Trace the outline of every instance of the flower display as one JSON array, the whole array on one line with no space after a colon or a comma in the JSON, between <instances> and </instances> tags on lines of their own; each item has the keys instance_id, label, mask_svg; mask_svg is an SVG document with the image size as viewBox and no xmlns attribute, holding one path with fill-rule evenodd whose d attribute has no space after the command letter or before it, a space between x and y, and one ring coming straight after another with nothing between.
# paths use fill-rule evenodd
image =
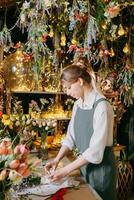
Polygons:
<instances>
[{"instance_id":1,"label":"flower display","mask_svg":"<svg viewBox=\"0 0 134 200\"><path fill-rule=\"evenodd\" d=\"M17 145L19 143L25 144L25 143L31 148L33 147L34 141L35 141L40 137L43 142L48 134L51 135L55 132L55 128L57 124L57 121L53 119L40 119L33 117L34 116L30 114L33 112L37 113L36 114L41 111L42 108L44 108L44 103L45 105L46 101L42 100L41 109L40 109L37 103L34 100L30 103L29 108L30 113L29 114L25 114L23 113L23 109L21 105L20 101L15 103L13 109L13 113L9 115L5 114L1 114L0 123L0 138L4 138L5 136L11 138L11 140L15 140L15 144Z\"/></svg>"},{"instance_id":2,"label":"flower display","mask_svg":"<svg viewBox=\"0 0 134 200\"><path fill-rule=\"evenodd\" d=\"M45 150L45 146L46 138L48 135L53 135L55 131L56 125L57 127L57 121L53 119L37 119L32 121L33 126L33 130L37 132L39 137L38 136L34 142L32 142L36 145L34 146L38 145L38 141L40 141L39 143L40 147L40 148ZM40 137L40 140L39 139Z\"/></svg>"},{"instance_id":3,"label":"flower display","mask_svg":"<svg viewBox=\"0 0 134 200\"><path fill-rule=\"evenodd\" d=\"M28 148L25 144L19 144L16 146L15 147L13 143L9 138L5 138L0 141L0 193L5 192L10 189L11 186L15 184L19 184L23 179L31 175L32 174L36 174L37 172L37 167L41 162L41 160L37 158L30 154L30 152ZM4 200L4 195L3 198Z\"/></svg>"},{"instance_id":4,"label":"flower display","mask_svg":"<svg viewBox=\"0 0 134 200\"><path fill-rule=\"evenodd\" d=\"M67 110L71 110L74 104L74 100L70 98L68 98L65 102L66 107L67 105Z\"/></svg>"}]
</instances>

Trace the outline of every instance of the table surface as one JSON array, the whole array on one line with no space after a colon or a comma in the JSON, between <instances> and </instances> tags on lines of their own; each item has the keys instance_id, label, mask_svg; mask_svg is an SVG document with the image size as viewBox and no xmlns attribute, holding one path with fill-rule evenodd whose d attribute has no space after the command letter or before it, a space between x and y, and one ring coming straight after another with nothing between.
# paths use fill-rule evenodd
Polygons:
<instances>
[{"instance_id":1,"label":"table surface","mask_svg":"<svg viewBox=\"0 0 134 200\"><path fill-rule=\"evenodd\" d=\"M64 200L83 200L81 199L88 200L101 200L101 198L95 194L94 193L89 187L87 184L81 184L79 188L80 189L75 189L71 188L73 189L68 188L67 191L68 192L64 195L63 199L64 197ZM29 196L31 200L42 200L46 199L43 197L35 196L31 195L33 196ZM52 198L47 198L47 200L49 200Z\"/></svg>"},{"instance_id":2,"label":"table surface","mask_svg":"<svg viewBox=\"0 0 134 200\"><path fill-rule=\"evenodd\" d=\"M71 175L71 176L75 176L80 182L80 184L78 188L77 189L73 188L69 188L68 187L67 192L64 196L64 200L83 200L81 199L88 200L102 200L99 196L92 188L92 187L85 183L80 175L79 170L75 170ZM70 164L70 159L68 157L64 157L62 161L60 163L60 167L67 165L69 162ZM34 196L30 196L30 199L35 200L44 200L45 198L43 197ZM54 157L50 155L50 158ZM49 200L52 198L47 198Z\"/></svg>"}]
</instances>

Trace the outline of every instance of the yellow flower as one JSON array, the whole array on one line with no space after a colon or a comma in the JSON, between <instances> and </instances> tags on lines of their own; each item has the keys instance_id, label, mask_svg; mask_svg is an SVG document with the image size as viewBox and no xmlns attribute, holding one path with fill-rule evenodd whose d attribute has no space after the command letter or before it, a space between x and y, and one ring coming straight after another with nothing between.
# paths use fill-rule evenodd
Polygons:
<instances>
[{"instance_id":1,"label":"yellow flower","mask_svg":"<svg viewBox=\"0 0 134 200\"><path fill-rule=\"evenodd\" d=\"M5 120L3 119L2 118L2 122L5 126L9 126L13 124L12 123L10 119Z\"/></svg>"},{"instance_id":2,"label":"yellow flower","mask_svg":"<svg viewBox=\"0 0 134 200\"><path fill-rule=\"evenodd\" d=\"M3 120L5 120L9 119L9 115L3 114L2 117Z\"/></svg>"}]
</instances>

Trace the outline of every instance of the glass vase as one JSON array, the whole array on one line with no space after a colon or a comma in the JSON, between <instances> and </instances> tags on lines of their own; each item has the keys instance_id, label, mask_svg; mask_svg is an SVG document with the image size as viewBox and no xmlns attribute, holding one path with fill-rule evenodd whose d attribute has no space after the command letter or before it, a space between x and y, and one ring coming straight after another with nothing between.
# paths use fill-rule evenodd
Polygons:
<instances>
[{"instance_id":1,"label":"glass vase","mask_svg":"<svg viewBox=\"0 0 134 200\"><path fill-rule=\"evenodd\" d=\"M48 152L45 144L46 142L47 132L45 131L43 131L39 134L41 134L41 143L39 153L39 157L40 157L44 160L48 159Z\"/></svg>"}]
</instances>

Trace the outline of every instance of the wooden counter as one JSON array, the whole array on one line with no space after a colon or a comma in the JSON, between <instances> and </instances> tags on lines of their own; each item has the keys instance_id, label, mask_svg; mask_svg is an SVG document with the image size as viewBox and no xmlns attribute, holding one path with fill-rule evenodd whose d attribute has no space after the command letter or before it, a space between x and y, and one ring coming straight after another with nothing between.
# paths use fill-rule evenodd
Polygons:
<instances>
[{"instance_id":1,"label":"wooden counter","mask_svg":"<svg viewBox=\"0 0 134 200\"><path fill-rule=\"evenodd\" d=\"M79 189L72 189L68 188L67 193L65 194L63 198L65 199L63 200L83 200L81 199L88 200L103 200L96 194L94 194L94 192L89 187L87 184L81 184ZM31 196L30 195L30 200L42 200L46 199L45 197ZM47 198L47 200L51 200L51 198Z\"/></svg>"},{"instance_id":2,"label":"wooden counter","mask_svg":"<svg viewBox=\"0 0 134 200\"><path fill-rule=\"evenodd\" d=\"M67 188L67 192L64 196L64 200L83 200L81 199L88 200L102 200L98 194L92 189L92 187L85 183L85 182L81 176L80 177L80 172L79 170L75 170L70 176L76 177L74 178L79 181L80 181L80 184L77 189L75 188ZM74 158L70 156L66 157L65 156L59 164L59 167L62 167L68 164L72 161L74 160ZM30 200L46 200L44 199L50 200L51 198L42 197L38 196L30 195ZM56 152L49 152L49 156L48 154L49 159L51 159L58 153Z\"/></svg>"},{"instance_id":3,"label":"wooden counter","mask_svg":"<svg viewBox=\"0 0 134 200\"><path fill-rule=\"evenodd\" d=\"M81 199L88 200L102 200L99 196L91 187L92 186L90 186L84 182L82 177L80 177L80 173L79 170L75 170L72 174L71 172L71 176L75 176L78 181L80 181L80 185L79 185L78 189L73 188L69 188L68 187L67 192L64 196L64 200L83 200ZM65 156L61 162L60 161L59 167L62 167L70 163L70 160L72 160L72 158L66 157ZM44 200L45 198L43 197L34 196L30 196L30 199L33 200ZM49 156L50 159L54 157L52 154L50 155ZM52 198L47 198L49 200Z\"/></svg>"}]
</instances>

